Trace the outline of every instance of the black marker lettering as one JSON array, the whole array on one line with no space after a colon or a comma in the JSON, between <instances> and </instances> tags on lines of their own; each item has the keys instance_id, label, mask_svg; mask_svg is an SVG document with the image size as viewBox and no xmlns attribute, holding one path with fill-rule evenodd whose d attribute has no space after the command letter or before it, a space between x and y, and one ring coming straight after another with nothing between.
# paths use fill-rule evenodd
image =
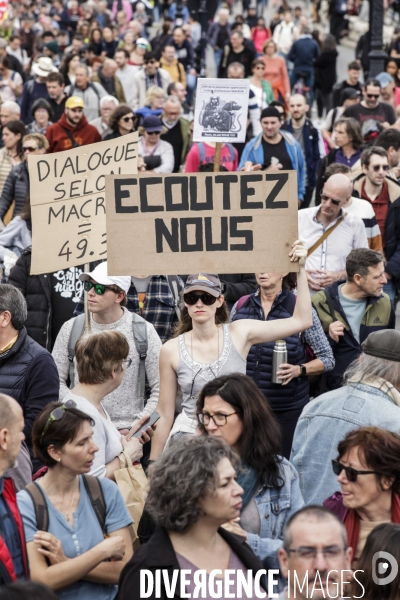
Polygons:
<instances>
[{"instance_id":1,"label":"black marker lettering","mask_svg":"<svg viewBox=\"0 0 400 600\"><path fill-rule=\"evenodd\" d=\"M266 181L277 181L276 185L272 189L265 202L266 209L285 209L289 207L288 201L279 201L275 202L275 199L288 181L288 174L284 173L280 174L279 173L275 174L265 174Z\"/></svg>"},{"instance_id":2,"label":"black marker lettering","mask_svg":"<svg viewBox=\"0 0 400 600\"><path fill-rule=\"evenodd\" d=\"M171 230L170 232L167 226L162 219L156 217L155 222L156 246L156 253L163 253L164 249L163 244L163 239L164 237L169 247L172 252L179 252L179 223L177 218L171 218Z\"/></svg>"}]
</instances>

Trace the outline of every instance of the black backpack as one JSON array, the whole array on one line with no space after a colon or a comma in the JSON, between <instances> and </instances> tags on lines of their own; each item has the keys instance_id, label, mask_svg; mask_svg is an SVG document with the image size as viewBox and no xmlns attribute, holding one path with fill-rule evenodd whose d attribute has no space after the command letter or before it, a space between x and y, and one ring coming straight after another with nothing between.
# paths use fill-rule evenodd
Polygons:
<instances>
[{"instance_id":1,"label":"black backpack","mask_svg":"<svg viewBox=\"0 0 400 600\"><path fill-rule=\"evenodd\" d=\"M100 525L103 535L107 536L106 521L106 504L101 485L97 477L87 475L82 475L85 488L89 496L92 506ZM31 482L25 488L31 498L34 506L37 526L38 530L43 531L48 531L49 525L49 513L46 499L42 489L36 482Z\"/></svg>"}]
</instances>

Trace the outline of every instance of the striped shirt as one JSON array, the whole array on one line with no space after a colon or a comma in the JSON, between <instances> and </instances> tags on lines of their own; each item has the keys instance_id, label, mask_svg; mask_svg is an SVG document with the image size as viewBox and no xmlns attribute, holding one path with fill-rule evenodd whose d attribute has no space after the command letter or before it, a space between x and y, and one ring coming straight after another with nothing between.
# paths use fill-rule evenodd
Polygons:
<instances>
[{"instance_id":1,"label":"striped shirt","mask_svg":"<svg viewBox=\"0 0 400 600\"><path fill-rule=\"evenodd\" d=\"M381 252L383 251L381 232L372 205L366 200L352 197L349 204L344 207L345 212L349 214L355 215L362 219L365 226L369 248Z\"/></svg>"}]
</instances>

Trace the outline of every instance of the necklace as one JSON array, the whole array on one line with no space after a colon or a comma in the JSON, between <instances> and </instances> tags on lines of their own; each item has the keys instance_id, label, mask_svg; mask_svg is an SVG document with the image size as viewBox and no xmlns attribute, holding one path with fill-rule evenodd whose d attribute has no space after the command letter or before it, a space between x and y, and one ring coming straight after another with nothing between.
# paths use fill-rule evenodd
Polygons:
<instances>
[{"instance_id":1,"label":"necklace","mask_svg":"<svg viewBox=\"0 0 400 600\"><path fill-rule=\"evenodd\" d=\"M190 333L191 353L191 363L192 379L190 395L190 399L197 401L198 395L199 394L193 395L193 391L195 380L197 376L203 369L202 366L194 375L194 366L193 343L193 335L192 337L193 329ZM217 325L217 345L218 357L216 363L217 371L215 374L210 365L213 363L208 364L208 368L216 379L220 371L220 359L219 330Z\"/></svg>"},{"instance_id":2,"label":"necklace","mask_svg":"<svg viewBox=\"0 0 400 600\"><path fill-rule=\"evenodd\" d=\"M67 521L70 525L73 518L73 512L71 515L71 511L73 504L75 498L76 492L74 492L69 509L67 513L63 513Z\"/></svg>"}]
</instances>

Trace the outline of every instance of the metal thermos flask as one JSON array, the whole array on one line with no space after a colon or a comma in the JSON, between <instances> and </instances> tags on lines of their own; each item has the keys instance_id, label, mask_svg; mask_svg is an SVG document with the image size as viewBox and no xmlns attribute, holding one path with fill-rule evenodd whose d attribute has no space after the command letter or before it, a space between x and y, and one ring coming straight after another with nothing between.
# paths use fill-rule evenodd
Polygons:
<instances>
[{"instance_id":1,"label":"metal thermos flask","mask_svg":"<svg viewBox=\"0 0 400 600\"><path fill-rule=\"evenodd\" d=\"M277 340L275 344L273 352L272 373L272 382L278 384L282 384L283 380L277 377L277 372L281 364L287 363L287 351L286 342L283 340Z\"/></svg>"}]
</instances>

